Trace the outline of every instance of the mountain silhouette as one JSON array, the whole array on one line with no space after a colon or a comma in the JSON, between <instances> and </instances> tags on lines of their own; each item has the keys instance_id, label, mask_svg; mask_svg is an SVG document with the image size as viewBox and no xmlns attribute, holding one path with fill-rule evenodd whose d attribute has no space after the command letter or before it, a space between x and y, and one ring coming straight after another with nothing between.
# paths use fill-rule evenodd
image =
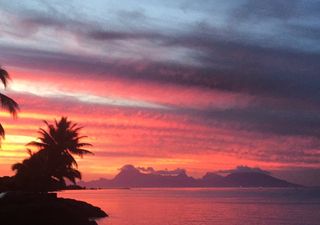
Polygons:
<instances>
[{"instance_id":1,"label":"mountain silhouette","mask_svg":"<svg viewBox=\"0 0 320 225\"><path fill-rule=\"evenodd\" d=\"M166 175L150 173L144 173L132 166L120 171L113 179L99 178L101 179L85 182L79 182L79 185L89 188L109 188L144 187L296 187L301 186L279 179L267 174L256 172L239 172L231 173L225 177L218 174L207 172L202 178L196 179L187 175L185 171L183 171L175 175Z\"/></svg>"}]
</instances>

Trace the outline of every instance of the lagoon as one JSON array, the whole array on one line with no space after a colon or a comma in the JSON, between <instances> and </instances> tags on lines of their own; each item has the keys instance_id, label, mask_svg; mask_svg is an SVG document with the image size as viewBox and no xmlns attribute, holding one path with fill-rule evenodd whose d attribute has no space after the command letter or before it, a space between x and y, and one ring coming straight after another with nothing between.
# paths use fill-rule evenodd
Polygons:
<instances>
[{"instance_id":1,"label":"lagoon","mask_svg":"<svg viewBox=\"0 0 320 225\"><path fill-rule=\"evenodd\" d=\"M319 225L320 217L320 189L314 188L136 188L132 189L114 189L92 190L70 190L57 193L61 197L72 198L89 202L94 205L100 207L108 213L110 217L101 219L97 221L99 225L271 225Z\"/></svg>"}]
</instances>

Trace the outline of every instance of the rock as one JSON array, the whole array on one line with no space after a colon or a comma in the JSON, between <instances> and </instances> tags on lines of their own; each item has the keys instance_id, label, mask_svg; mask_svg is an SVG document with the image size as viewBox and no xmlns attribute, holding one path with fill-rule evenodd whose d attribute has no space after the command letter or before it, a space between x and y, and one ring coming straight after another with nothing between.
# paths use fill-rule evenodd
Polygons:
<instances>
[{"instance_id":1,"label":"rock","mask_svg":"<svg viewBox=\"0 0 320 225\"><path fill-rule=\"evenodd\" d=\"M57 198L55 193L44 194L36 193L14 192L7 192L0 200L0 218L1 224L10 225L94 225L98 224L92 219L109 216L99 208L85 202L71 199Z\"/></svg>"}]
</instances>

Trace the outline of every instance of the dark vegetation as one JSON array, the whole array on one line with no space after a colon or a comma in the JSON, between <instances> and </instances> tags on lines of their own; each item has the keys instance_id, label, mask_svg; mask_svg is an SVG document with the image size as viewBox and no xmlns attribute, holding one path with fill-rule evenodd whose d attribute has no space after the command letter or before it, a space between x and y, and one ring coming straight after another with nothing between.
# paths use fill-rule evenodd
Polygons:
<instances>
[{"instance_id":1,"label":"dark vegetation","mask_svg":"<svg viewBox=\"0 0 320 225\"><path fill-rule=\"evenodd\" d=\"M65 117L62 117L59 121L55 121L52 125L46 121L44 122L47 126L47 130L40 128L38 141L31 142L27 145L36 147L40 150L34 154L30 151L30 156L21 163L13 164L12 169L17 172L14 178L15 187L19 190L46 191L51 190L64 189L66 186L66 179L75 184L77 179L81 179L81 174L77 167L77 163L73 155L81 156L93 153L83 148L91 145L80 141L86 136L80 136L79 131L82 129L77 124L70 121Z\"/></svg>"},{"instance_id":2,"label":"dark vegetation","mask_svg":"<svg viewBox=\"0 0 320 225\"><path fill-rule=\"evenodd\" d=\"M49 194L45 193L23 192L25 193L17 192L9 192L7 195L0 199L0 212L1 224L10 225L96 225L95 221L88 219L92 218L106 217L108 215L99 208L84 202L71 199L57 198L55 193L51 193Z\"/></svg>"},{"instance_id":3,"label":"dark vegetation","mask_svg":"<svg viewBox=\"0 0 320 225\"><path fill-rule=\"evenodd\" d=\"M84 202L70 199L57 198L56 194L48 192L67 189L67 179L74 184L70 188L80 188L76 184L76 179L81 179L81 174L78 169L78 165L74 156L82 156L93 153L85 148L92 145L81 141L87 136L80 136L81 127L71 121L66 117L62 117L59 121L55 120L52 124L45 121L46 129L40 128L38 132L39 134L38 141L34 141L27 144L30 147L37 148L36 152L27 149L30 156L20 163L13 164L12 168L15 172L14 177L0 177L0 218L1 224L10 225L69 225L93 225L97 223L90 218L104 217L108 215L99 208ZM15 117L19 108L18 104L10 98L0 93L1 106ZM0 80L6 88L8 82L9 76L6 70L0 68ZM5 138L5 132L0 123L0 137Z\"/></svg>"}]
</instances>

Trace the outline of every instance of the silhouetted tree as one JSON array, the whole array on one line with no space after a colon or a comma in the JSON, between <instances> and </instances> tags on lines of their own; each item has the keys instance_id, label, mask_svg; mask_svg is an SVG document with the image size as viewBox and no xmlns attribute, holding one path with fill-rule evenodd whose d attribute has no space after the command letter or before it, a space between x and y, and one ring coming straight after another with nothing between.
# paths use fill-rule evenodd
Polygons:
<instances>
[{"instance_id":1,"label":"silhouetted tree","mask_svg":"<svg viewBox=\"0 0 320 225\"><path fill-rule=\"evenodd\" d=\"M2 108L6 110L16 118L17 112L19 110L19 106L18 105L14 100L7 96L1 93L0 94L0 100ZM5 88L7 87L8 81L10 78L8 72L4 69L0 67L0 79ZM4 129L0 123L0 137L3 138L5 137L5 133Z\"/></svg>"},{"instance_id":2,"label":"silhouetted tree","mask_svg":"<svg viewBox=\"0 0 320 225\"><path fill-rule=\"evenodd\" d=\"M35 153L30 152L30 157L21 163L13 164L12 169L16 171L16 176L15 174L17 185L21 188L32 189L44 191L54 189L58 187L65 187L65 178L75 183L77 179L81 179L81 174L77 169L77 163L73 155L77 155L81 157L86 154L92 154L92 152L84 148L92 145L80 141L87 136L80 136L79 131L82 129L77 124L70 121L66 117L62 117L59 122L55 120L53 124L49 124L47 121L44 121L47 126L47 130L40 128L39 131L40 136L37 138L40 140L31 142L27 145L36 147L40 150Z\"/></svg>"}]
</instances>

